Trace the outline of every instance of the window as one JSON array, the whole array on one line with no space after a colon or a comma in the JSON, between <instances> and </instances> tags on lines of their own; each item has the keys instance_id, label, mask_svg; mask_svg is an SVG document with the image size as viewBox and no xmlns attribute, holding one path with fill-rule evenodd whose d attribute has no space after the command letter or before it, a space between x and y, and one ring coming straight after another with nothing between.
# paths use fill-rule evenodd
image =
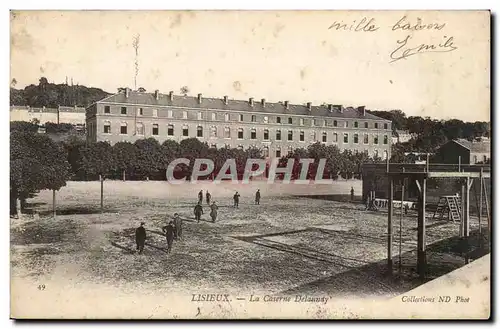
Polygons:
<instances>
[{"instance_id":1,"label":"window","mask_svg":"<svg viewBox=\"0 0 500 329\"><path fill-rule=\"evenodd\" d=\"M229 121L230 117L228 113L227 112L224 116L224 121Z\"/></svg>"},{"instance_id":2,"label":"window","mask_svg":"<svg viewBox=\"0 0 500 329\"><path fill-rule=\"evenodd\" d=\"M358 144L359 140L358 134L356 132L353 136L353 142L356 144Z\"/></svg>"},{"instance_id":3,"label":"window","mask_svg":"<svg viewBox=\"0 0 500 329\"><path fill-rule=\"evenodd\" d=\"M173 116L173 111L172 110L168 110L167 112L167 116L168 118L172 118Z\"/></svg>"},{"instance_id":4,"label":"window","mask_svg":"<svg viewBox=\"0 0 500 329\"><path fill-rule=\"evenodd\" d=\"M120 132L120 134L127 134L127 124L125 123L121 123Z\"/></svg>"},{"instance_id":5,"label":"window","mask_svg":"<svg viewBox=\"0 0 500 329\"><path fill-rule=\"evenodd\" d=\"M327 142L327 134L328 133L324 132L322 134L322 142Z\"/></svg>"},{"instance_id":6,"label":"window","mask_svg":"<svg viewBox=\"0 0 500 329\"><path fill-rule=\"evenodd\" d=\"M384 123L384 129L388 130L386 129L388 129L388 124L386 123Z\"/></svg>"},{"instance_id":7,"label":"window","mask_svg":"<svg viewBox=\"0 0 500 329\"><path fill-rule=\"evenodd\" d=\"M216 121L216 113L211 113L211 119L212 121Z\"/></svg>"},{"instance_id":8,"label":"window","mask_svg":"<svg viewBox=\"0 0 500 329\"><path fill-rule=\"evenodd\" d=\"M184 125L182 129L182 134L184 137L188 137L189 135L189 130L188 126Z\"/></svg>"},{"instance_id":9,"label":"window","mask_svg":"<svg viewBox=\"0 0 500 329\"><path fill-rule=\"evenodd\" d=\"M347 128L348 128L348 121L345 121L344 123L344 127Z\"/></svg>"},{"instance_id":10,"label":"window","mask_svg":"<svg viewBox=\"0 0 500 329\"><path fill-rule=\"evenodd\" d=\"M127 113L127 108L125 107L121 107L121 114L126 115Z\"/></svg>"},{"instance_id":11,"label":"window","mask_svg":"<svg viewBox=\"0 0 500 329\"><path fill-rule=\"evenodd\" d=\"M109 121L105 121L104 124L104 131L102 131L106 134L110 134L111 132L111 125Z\"/></svg>"},{"instance_id":12,"label":"window","mask_svg":"<svg viewBox=\"0 0 500 329\"><path fill-rule=\"evenodd\" d=\"M269 147L265 146L263 149L263 150L262 154L264 158L270 157L269 156Z\"/></svg>"},{"instance_id":13,"label":"window","mask_svg":"<svg viewBox=\"0 0 500 329\"><path fill-rule=\"evenodd\" d=\"M473 157L473 162L476 163L478 162L477 157L475 154Z\"/></svg>"},{"instance_id":14,"label":"window","mask_svg":"<svg viewBox=\"0 0 500 329\"><path fill-rule=\"evenodd\" d=\"M369 142L369 138L368 134L364 134L363 142L364 144L368 144Z\"/></svg>"},{"instance_id":15,"label":"window","mask_svg":"<svg viewBox=\"0 0 500 329\"><path fill-rule=\"evenodd\" d=\"M109 114L110 112L110 106L105 106L104 109L104 113Z\"/></svg>"},{"instance_id":16,"label":"window","mask_svg":"<svg viewBox=\"0 0 500 329\"><path fill-rule=\"evenodd\" d=\"M374 128L377 129L378 129L378 124L376 121L374 124Z\"/></svg>"},{"instance_id":17,"label":"window","mask_svg":"<svg viewBox=\"0 0 500 329\"><path fill-rule=\"evenodd\" d=\"M483 155L483 163L486 163L488 159L486 155Z\"/></svg>"},{"instance_id":18,"label":"window","mask_svg":"<svg viewBox=\"0 0 500 329\"><path fill-rule=\"evenodd\" d=\"M354 123L354 128L358 128L358 123L356 120Z\"/></svg>"},{"instance_id":19,"label":"window","mask_svg":"<svg viewBox=\"0 0 500 329\"><path fill-rule=\"evenodd\" d=\"M312 141L316 141L317 140L317 136L315 131L314 130L311 134L311 137Z\"/></svg>"},{"instance_id":20,"label":"window","mask_svg":"<svg viewBox=\"0 0 500 329\"><path fill-rule=\"evenodd\" d=\"M386 135L384 135L384 143L383 141L384 144L388 144L388 136Z\"/></svg>"},{"instance_id":21,"label":"window","mask_svg":"<svg viewBox=\"0 0 500 329\"><path fill-rule=\"evenodd\" d=\"M268 122L268 116L264 116L263 118L263 122L267 124Z\"/></svg>"},{"instance_id":22,"label":"window","mask_svg":"<svg viewBox=\"0 0 500 329\"><path fill-rule=\"evenodd\" d=\"M378 144L378 135L375 135L374 138L373 144L374 142L374 144Z\"/></svg>"},{"instance_id":23,"label":"window","mask_svg":"<svg viewBox=\"0 0 500 329\"><path fill-rule=\"evenodd\" d=\"M290 116L288 119L288 124L293 124L293 120Z\"/></svg>"},{"instance_id":24,"label":"window","mask_svg":"<svg viewBox=\"0 0 500 329\"><path fill-rule=\"evenodd\" d=\"M159 135L159 125L157 124L153 124L152 129L152 135Z\"/></svg>"},{"instance_id":25,"label":"window","mask_svg":"<svg viewBox=\"0 0 500 329\"><path fill-rule=\"evenodd\" d=\"M343 141L344 143L348 143L348 133L344 133L343 137Z\"/></svg>"},{"instance_id":26,"label":"window","mask_svg":"<svg viewBox=\"0 0 500 329\"><path fill-rule=\"evenodd\" d=\"M280 158L281 156L281 149L279 148L277 149L276 149L275 153L277 158Z\"/></svg>"},{"instance_id":27,"label":"window","mask_svg":"<svg viewBox=\"0 0 500 329\"><path fill-rule=\"evenodd\" d=\"M144 135L144 125L141 123L137 123L136 126L136 134L139 135Z\"/></svg>"},{"instance_id":28,"label":"window","mask_svg":"<svg viewBox=\"0 0 500 329\"><path fill-rule=\"evenodd\" d=\"M167 127L167 135L170 136L174 136L174 126L173 124L169 124Z\"/></svg>"},{"instance_id":29,"label":"window","mask_svg":"<svg viewBox=\"0 0 500 329\"><path fill-rule=\"evenodd\" d=\"M153 112L153 117L157 117L158 115L158 109L154 109L152 110Z\"/></svg>"},{"instance_id":30,"label":"window","mask_svg":"<svg viewBox=\"0 0 500 329\"><path fill-rule=\"evenodd\" d=\"M228 138L232 137L230 135L230 128L228 127L224 127L224 138Z\"/></svg>"},{"instance_id":31,"label":"window","mask_svg":"<svg viewBox=\"0 0 500 329\"><path fill-rule=\"evenodd\" d=\"M256 138L256 130L257 129L253 128L251 130L251 139L255 140Z\"/></svg>"},{"instance_id":32,"label":"window","mask_svg":"<svg viewBox=\"0 0 500 329\"><path fill-rule=\"evenodd\" d=\"M388 156L388 154L387 150L384 150L383 156L383 160L386 160Z\"/></svg>"},{"instance_id":33,"label":"window","mask_svg":"<svg viewBox=\"0 0 500 329\"><path fill-rule=\"evenodd\" d=\"M281 124L281 117L277 117L276 119L276 123Z\"/></svg>"},{"instance_id":34,"label":"window","mask_svg":"<svg viewBox=\"0 0 500 329\"><path fill-rule=\"evenodd\" d=\"M211 126L210 129L210 136L213 137L217 137L217 127L215 126Z\"/></svg>"},{"instance_id":35,"label":"window","mask_svg":"<svg viewBox=\"0 0 500 329\"><path fill-rule=\"evenodd\" d=\"M244 137L244 132L243 128L239 128L238 131L238 139L243 139Z\"/></svg>"},{"instance_id":36,"label":"window","mask_svg":"<svg viewBox=\"0 0 500 329\"><path fill-rule=\"evenodd\" d=\"M183 111L182 116L183 119L187 119L188 115L187 117L187 111Z\"/></svg>"},{"instance_id":37,"label":"window","mask_svg":"<svg viewBox=\"0 0 500 329\"><path fill-rule=\"evenodd\" d=\"M239 120L241 123L244 119L243 118L243 114L239 114Z\"/></svg>"},{"instance_id":38,"label":"window","mask_svg":"<svg viewBox=\"0 0 500 329\"><path fill-rule=\"evenodd\" d=\"M294 131L290 130L288 132L288 141L292 141L293 139L293 132Z\"/></svg>"},{"instance_id":39,"label":"window","mask_svg":"<svg viewBox=\"0 0 500 329\"><path fill-rule=\"evenodd\" d=\"M276 133L276 140L281 141L281 130L277 130Z\"/></svg>"},{"instance_id":40,"label":"window","mask_svg":"<svg viewBox=\"0 0 500 329\"><path fill-rule=\"evenodd\" d=\"M203 128L202 126L198 126L197 129L197 137L203 137Z\"/></svg>"},{"instance_id":41,"label":"window","mask_svg":"<svg viewBox=\"0 0 500 329\"><path fill-rule=\"evenodd\" d=\"M333 122L333 126L336 127L337 127L338 123L337 124L337 120L334 120Z\"/></svg>"},{"instance_id":42,"label":"window","mask_svg":"<svg viewBox=\"0 0 500 329\"><path fill-rule=\"evenodd\" d=\"M373 154L374 158L378 157L378 150L374 150L374 156Z\"/></svg>"},{"instance_id":43,"label":"window","mask_svg":"<svg viewBox=\"0 0 500 329\"><path fill-rule=\"evenodd\" d=\"M269 131L268 129L264 129L264 140L269 140Z\"/></svg>"},{"instance_id":44,"label":"window","mask_svg":"<svg viewBox=\"0 0 500 329\"><path fill-rule=\"evenodd\" d=\"M333 142L337 143L338 141L338 135L339 134L335 133L333 135Z\"/></svg>"},{"instance_id":45,"label":"window","mask_svg":"<svg viewBox=\"0 0 500 329\"><path fill-rule=\"evenodd\" d=\"M304 124L304 119L302 118L299 119L299 123L302 127Z\"/></svg>"},{"instance_id":46,"label":"window","mask_svg":"<svg viewBox=\"0 0 500 329\"><path fill-rule=\"evenodd\" d=\"M317 124L317 119L312 119L312 126L316 126Z\"/></svg>"},{"instance_id":47,"label":"window","mask_svg":"<svg viewBox=\"0 0 500 329\"><path fill-rule=\"evenodd\" d=\"M364 122L364 128L366 128L367 130L368 126L368 122Z\"/></svg>"},{"instance_id":48,"label":"window","mask_svg":"<svg viewBox=\"0 0 500 329\"><path fill-rule=\"evenodd\" d=\"M253 115L251 117L251 122L256 122L256 117L257 116Z\"/></svg>"},{"instance_id":49,"label":"window","mask_svg":"<svg viewBox=\"0 0 500 329\"><path fill-rule=\"evenodd\" d=\"M303 142L305 140L304 135L304 131L300 131L299 137L299 141Z\"/></svg>"},{"instance_id":50,"label":"window","mask_svg":"<svg viewBox=\"0 0 500 329\"><path fill-rule=\"evenodd\" d=\"M198 120L202 120L203 119L202 114L202 112L198 112L197 114L197 118Z\"/></svg>"},{"instance_id":51,"label":"window","mask_svg":"<svg viewBox=\"0 0 500 329\"><path fill-rule=\"evenodd\" d=\"M290 146L288 148L288 155L292 155L293 153L293 148L294 147Z\"/></svg>"},{"instance_id":52,"label":"window","mask_svg":"<svg viewBox=\"0 0 500 329\"><path fill-rule=\"evenodd\" d=\"M137 114L138 116L142 116L143 114L143 108L138 108L137 110Z\"/></svg>"}]
</instances>

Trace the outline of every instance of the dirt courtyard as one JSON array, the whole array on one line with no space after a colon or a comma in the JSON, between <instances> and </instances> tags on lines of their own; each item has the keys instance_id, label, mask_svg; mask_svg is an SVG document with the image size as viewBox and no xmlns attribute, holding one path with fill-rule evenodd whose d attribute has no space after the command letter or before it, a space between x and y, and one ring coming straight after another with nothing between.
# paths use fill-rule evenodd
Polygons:
<instances>
[{"instance_id":1,"label":"dirt courtyard","mask_svg":"<svg viewBox=\"0 0 500 329\"><path fill-rule=\"evenodd\" d=\"M82 283L116 287L124 291L167 290L171 292L190 294L216 291L248 295L249 291L270 294L304 293L333 295L338 297L372 295L394 296L416 286L414 271L416 259L416 213L409 213L402 221L402 272L405 280L388 278L383 274L386 256L387 215L385 211L367 212L361 203L348 201L350 188L354 188L358 202L361 193L361 181L338 181L331 185L268 184L256 181L247 185L224 183L217 185L206 183L171 185L165 182L135 182L105 181L104 186L104 212L100 213L100 182L70 182L57 193L57 217L52 219L52 191L43 191L29 202L40 218L27 215L23 220L11 219L11 274L13 279L24 279L48 286L51 282L70 281L72 286ZM439 242L447 241L458 235L458 223L428 219L429 265L436 270L428 278L436 277L462 265L463 257ZM166 253L166 240L160 229L177 211L184 220L184 240L175 241L171 255ZM209 209L204 200L204 214L200 223L194 221L193 208L200 190L209 190L219 207L219 217L216 223L209 222ZM148 237L143 255L135 253L135 229L141 221L145 222ZM394 259L397 264L399 249L399 211L395 210ZM235 190L241 194L240 208L232 208L232 196ZM261 205L254 205L254 193L259 188L262 194ZM472 217L472 229L477 228L477 222Z\"/></svg>"}]
</instances>

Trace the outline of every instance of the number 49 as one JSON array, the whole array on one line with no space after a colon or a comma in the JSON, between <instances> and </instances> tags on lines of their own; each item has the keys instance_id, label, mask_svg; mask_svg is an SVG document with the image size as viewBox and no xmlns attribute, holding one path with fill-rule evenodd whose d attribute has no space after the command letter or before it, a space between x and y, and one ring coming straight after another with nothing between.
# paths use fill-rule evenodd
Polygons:
<instances>
[{"instance_id":1,"label":"number 49","mask_svg":"<svg viewBox=\"0 0 500 329\"><path fill-rule=\"evenodd\" d=\"M46 288L44 284L40 284L42 285L38 285L38 289L42 291L46 289L44 288Z\"/></svg>"}]
</instances>

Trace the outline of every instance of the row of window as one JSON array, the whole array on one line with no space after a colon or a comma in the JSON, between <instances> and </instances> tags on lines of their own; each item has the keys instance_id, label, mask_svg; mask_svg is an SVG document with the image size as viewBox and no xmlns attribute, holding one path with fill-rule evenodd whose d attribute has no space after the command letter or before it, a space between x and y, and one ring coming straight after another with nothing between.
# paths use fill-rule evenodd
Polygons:
<instances>
[{"instance_id":1,"label":"row of window","mask_svg":"<svg viewBox=\"0 0 500 329\"><path fill-rule=\"evenodd\" d=\"M313 119L311 123L312 126L331 126L336 127L340 126L338 121L336 120ZM272 123L283 124L285 123L280 116L275 117L275 122L270 122ZM137 116L144 116L144 108L137 108ZM129 113L127 107L121 107L121 114L126 115ZM203 112L197 112L197 120L204 120L203 116ZM104 114L110 114L110 106L104 106ZM167 118L173 118L173 110L167 110ZM243 123L244 119L244 114L238 114L238 121ZM183 110L182 115L182 119L188 119L188 112ZM230 114L225 112L224 117L224 121L230 121ZM360 123L357 121L353 121L353 128L360 128ZM251 115L250 122L257 122L257 115ZM216 113L211 113L211 120L216 122L217 118ZM263 116L263 123L270 123L269 117L267 116ZM349 122L344 120L342 125L345 129L349 127ZM294 124L292 117L288 117L286 123L289 124ZM153 117L158 117L158 110L153 108ZM374 129L379 129L379 123L374 121L373 126ZM299 118L299 125L303 126L305 121L304 122L304 118ZM369 123L365 121L362 126L367 129L369 128ZM388 129L388 122L383 124L384 129Z\"/></svg>"},{"instance_id":2,"label":"row of window","mask_svg":"<svg viewBox=\"0 0 500 329\"><path fill-rule=\"evenodd\" d=\"M315 131L312 131L310 136L312 141L318 141L318 138L321 137L321 142L328 142L328 133L323 131L319 137ZM145 130L143 123L136 123L136 135L145 135ZM111 134L111 124L109 121L104 123L103 133L107 134ZM224 127L223 132L223 138L231 138L231 131L230 127ZM218 137L217 126L210 126L210 137ZM282 136L281 130L276 130L275 135L275 140L278 141L285 140L285 136ZM170 123L167 127L167 136L174 136L174 125ZM186 125L182 125L182 137L189 137L189 127ZM121 123L120 130L120 134L128 134L128 127L126 123ZM159 135L159 124L152 124L152 135L155 136ZM257 140L257 130L253 127L250 131L249 139ZM294 131L288 130L286 133L286 140L290 141L294 141ZM202 126L198 126L196 130L196 137L204 137L204 131ZM243 128L237 128L237 139L245 139ZM268 129L263 129L263 140L268 141L270 140L270 134ZM352 142L356 144L360 143L360 138L358 133L354 133ZM305 141L305 131L299 131L299 141ZM343 143L349 143L349 133L343 133ZM369 144L369 134L363 134L363 144ZM373 135L373 144L379 144L379 135ZM332 142L338 142L338 134L333 132L333 138ZM388 135L384 135L383 140L383 144L388 144Z\"/></svg>"}]
</instances>

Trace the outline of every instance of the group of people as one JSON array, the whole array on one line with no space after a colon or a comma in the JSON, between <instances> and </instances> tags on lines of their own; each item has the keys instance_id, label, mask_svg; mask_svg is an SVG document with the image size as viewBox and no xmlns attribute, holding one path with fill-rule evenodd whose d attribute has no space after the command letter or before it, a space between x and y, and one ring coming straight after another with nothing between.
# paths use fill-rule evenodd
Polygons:
<instances>
[{"instance_id":1,"label":"group of people","mask_svg":"<svg viewBox=\"0 0 500 329\"><path fill-rule=\"evenodd\" d=\"M182 220L178 213L174 213L174 220L168 222L168 224L162 227L162 232L165 234L167 242L167 253L171 253L174 239L182 239ZM147 235L146 236L145 222L141 222L140 226L136 230L136 249L140 255L143 252ZM216 221L218 213L218 206L215 201L213 201L210 193L206 190L205 199L210 208L210 216L213 223ZM198 194L198 203L195 205L194 210L195 219L199 224L201 217L204 213L202 205L203 201L203 189ZM240 195L237 191L233 197L233 207L238 208L239 204ZM255 195L255 204L260 205L261 193L260 195L260 188Z\"/></svg>"},{"instance_id":2,"label":"group of people","mask_svg":"<svg viewBox=\"0 0 500 329\"><path fill-rule=\"evenodd\" d=\"M165 235L167 242L167 253L170 253L172 249L174 239L182 240L182 230L183 222L178 213L175 213L173 221L169 221L168 224L162 227L162 231ZM136 230L136 249L140 255L142 254L147 236L145 226L144 228L145 222L141 222L140 226Z\"/></svg>"}]
</instances>

